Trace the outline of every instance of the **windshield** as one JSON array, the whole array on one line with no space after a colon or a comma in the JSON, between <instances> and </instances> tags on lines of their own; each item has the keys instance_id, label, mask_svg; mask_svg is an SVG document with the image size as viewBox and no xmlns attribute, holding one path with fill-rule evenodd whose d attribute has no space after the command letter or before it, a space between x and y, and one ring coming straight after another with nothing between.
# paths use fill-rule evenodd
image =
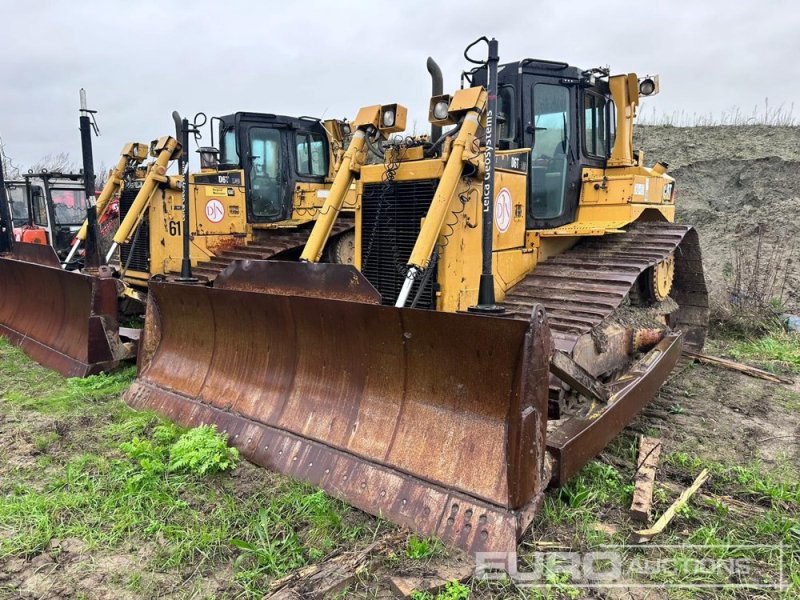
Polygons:
<instances>
[{"instance_id":1,"label":"windshield","mask_svg":"<svg viewBox=\"0 0 800 600\"><path fill-rule=\"evenodd\" d=\"M53 188L51 191L55 221L59 225L81 225L86 217L87 208L84 189L63 189Z\"/></svg>"},{"instance_id":2,"label":"windshield","mask_svg":"<svg viewBox=\"0 0 800 600\"><path fill-rule=\"evenodd\" d=\"M28 207L26 199L25 189L24 185L10 185L7 187L10 206L12 222L18 226L28 221Z\"/></svg>"}]
</instances>

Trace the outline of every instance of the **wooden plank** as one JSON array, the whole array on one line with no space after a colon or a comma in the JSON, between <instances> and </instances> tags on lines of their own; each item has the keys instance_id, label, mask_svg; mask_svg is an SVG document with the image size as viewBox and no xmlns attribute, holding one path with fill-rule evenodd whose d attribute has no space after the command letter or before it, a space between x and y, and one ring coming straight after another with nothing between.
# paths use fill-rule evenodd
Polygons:
<instances>
[{"instance_id":1,"label":"wooden plank","mask_svg":"<svg viewBox=\"0 0 800 600\"><path fill-rule=\"evenodd\" d=\"M609 397L609 393L607 389L589 373L579 365L567 354L559 350L555 350L551 359L550 367L550 371L573 388L586 397L597 400L603 403L607 402Z\"/></svg>"},{"instance_id":2,"label":"wooden plank","mask_svg":"<svg viewBox=\"0 0 800 600\"><path fill-rule=\"evenodd\" d=\"M713 508L722 506L734 513L740 514L751 518L763 515L768 509L749 502L745 502L729 496L722 496L709 492L703 493L698 491L695 495L696 499ZM660 482L659 486L673 493L680 493L682 490L679 485L669 482Z\"/></svg>"},{"instance_id":3,"label":"wooden plank","mask_svg":"<svg viewBox=\"0 0 800 600\"><path fill-rule=\"evenodd\" d=\"M324 562L304 567L282 578L273 581L270 586L270 593L264 599L271 600L287 600L293 598L322 598L330 594L340 593L355 580L360 570L369 568L373 559L386 553L396 547L404 537L403 532L394 532L372 543L362 550L335 555Z\"/></svg>"},{"instance_id":4,"label":"wooden plank","mask_svg":"<svg viewBox=\"0 0 800 600\"><path fill-rule=\"evenodd\" d=\"M402 598L409 598L414 591L435 595L451 582L456 581L461 583L473 575L475 568L473 563L470 562L456 565L439 565L432 573L421 576L393 576L389 578L389 584L396 596Z\"/></svg>"},{"instance_id":5,"label":"wooden plank","mask_svg":"<svg viewBox=\"0 0 800 600\"><path fill-rule=\"evenodd\" d=\"M719 357L715 357L700 353L684 350L683 354L699 362L712 365L719 366L740 372L753 377L762 379L776 383L782 383L791 385L795 382L792 379L786 378L755 367Z\"/></svg>"},{"instance_id":6,"label":"wooden plank","mask_svg":"<svg viewBox=\"0 0 800 600\"><path fill-rule=\"evenodd\" d=\"M630 515L634 520L647 524L650 519L653 491L658 461L662 446L660 439L642 436L640 441L639 454L637 462L638 467L634 479L635 486L632 504L630 510Z\"/></svg>"}]
</instances>

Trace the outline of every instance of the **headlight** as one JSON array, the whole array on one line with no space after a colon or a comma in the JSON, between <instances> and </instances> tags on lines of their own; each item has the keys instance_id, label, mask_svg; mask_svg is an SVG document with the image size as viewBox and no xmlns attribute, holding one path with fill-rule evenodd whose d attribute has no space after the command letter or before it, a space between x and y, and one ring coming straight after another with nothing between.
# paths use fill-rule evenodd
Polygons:
<instances>
[{"instance_id":1,"label":"headlight","mask_svg":"<svg viewBox=\"0 0 800 600\"><path fill-rule=\"evenodd\" d=\"M350 135L351 131L351 127L349 123L347 122L343 122L341 126L341 130L343 135L346 136Z\"/></svg>"},{"instance_id":2,"label":"headlight","mask_svg":"<svg viewBox=\"0 0 800 600\"><path fill-rule=\"evenodd\" d=\"M444 101L440 101L435 104L433 112L434 117L438 120L443 120L447 118L448 114L449 104Z\"/></svg>"},{"instance_id":3,"label":"headlight","mask_svg":"<svg viewBox=\"0 0 800 600\"><path fill-rule=\"evenodd\" d=\"M382 121L383 127L393 127L395 122L395 114L394 110L386 110L383 114Z\"/></svg>"},{"instance_id":4,"label":"headlight","mask_svg":"<svg viewBox=\"0 0 800 600\"><path fill-rule=\"evenodd\" d=\"M658 81L657 76L653 77L647 76L639 80L639 94L642 96L649 96L654 94L658 92Z\"/></svg>"}]
</instances>

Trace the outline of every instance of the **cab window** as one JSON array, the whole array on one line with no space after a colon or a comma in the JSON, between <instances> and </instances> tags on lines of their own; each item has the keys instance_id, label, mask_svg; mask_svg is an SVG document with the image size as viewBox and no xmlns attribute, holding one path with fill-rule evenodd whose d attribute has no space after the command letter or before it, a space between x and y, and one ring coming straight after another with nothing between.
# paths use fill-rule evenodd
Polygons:
<instances>
[{"instance_id":1,"label":"cab window","mask_svg":"<svg viewBox=\"0 0 800 600\"><path fill-rule=\"evenodd\" d=\"M504 85L499 88L498 93L497 104L498 140L512 142L516 135L516 117L514 89L511 85Z\"/></svg>"},{"instance_id":2,"label":"cab window","mask_svg":"<svg viewBox=\"0 0 800 600\"><path fill-rule=\"evenodd\" d=\"M584 96L584 146L587 154L604 158L610 155L611 144L610 133L610 107L611 101L597 94L586 92Z\"/></svg>"},{"instance_id":3,"label":"cab window","mask_svg":"<svg viewBox=\"0 0 800 600\"><path fill-rule=\"evenodd\" d=\"M616 109L614 101L610 99L607 100L608 110L609 136L609 157L613 149L616 139L616 124L617 122Z\"/></svg>"},{"instance_id":4,"label":"cab window","mask_svg":"<svg viewBox=\"0 0 800 600\"><path fill-rule=\"evenodd\" d=\"M313 176L323 176L327 175L327 158L324 140L320 134L308 132L296 133L296 156L297 170L299 174Z\"/></svg>"},{"instance_id":5,"label":"cab window","mask_svg":"<svg viewBox=\"0 0 800 600\"><path fill-rule=\"evenodd\" d=\"M10 208L12 221L18 226L28 221L28 208L25 193L25 189L23 186L13 185L8 186Z\"/></svg>"},{"instance_id":6,"label":"cab window","mask_svg":"<svg viewBox=\"0 0 800 600\"><path fill-rule=\"evenodd\" d=\"M39 226L46 227L48 226L48 218L46 206L46 200L44 190L39 186L31 186L33 217L34 224Z\"/></svg>"},{"instance_id":7,"label":"cab window","mask_svg":"<svg viewBox=\"0 0 800 600\"><path fill-rule=\"evenodd\" d=\"M531 157L531 192L529 196L532 216L538 220L553 219L563 215L565 208L566 174L570 140L569 135L570 128L569 91L566 87L552 84L539 83L534 86L531 119L534 139Z\"/></svg>"},{"instance_id":8,"label":"cab window","mask_svg":"<svg viewBox=\"0 0 800 600\"><path fill-rule=\"evenodd\" d=\"M279 130L273 128L253 127L249 129L250 146L249 150L250 176L251 210L258 217L269 217L274 218L280 216L283 211L282 194L281 143L281 134Z\"/></svg>"},{"instance_id":9,"label":"cab window","mask_svg":"<svg viewBox=\"0 0 800 600\"><path fill-rule=\"evenodd\" d=\"M86 212L87 208L86 204L85 191L78 189L61 189L55 188L51 190L51 195L55 222L59 225L77 225L82 223L86 217Z\"/></svg>"},{"instance_id":10,"label":"cab window","mask_svg":"<svg viewBox=\"0 0 800 600\"><path fill-rule=\"evenodd\" d=\"M228 165L239 165L239 158L236 145L236 135L235 128L229 127L223 131L221 138L221 163Z\"/></svg>"}]
</instances>

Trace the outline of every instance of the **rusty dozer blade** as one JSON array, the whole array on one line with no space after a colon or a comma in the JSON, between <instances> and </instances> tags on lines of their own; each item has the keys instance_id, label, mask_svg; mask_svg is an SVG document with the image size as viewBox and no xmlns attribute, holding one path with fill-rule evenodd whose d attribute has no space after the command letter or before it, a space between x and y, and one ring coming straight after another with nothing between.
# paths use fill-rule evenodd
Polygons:
<instances>
[{"instance_id":1,"label":"rusty dozer blade","mask_svg":"<svg viewBox=\"0 0 800 600\"><path fill-rule=\"evenodd\" d=\"M601 452L654 396L672 371L681 355L683 338L683 333L669 333L649 351L612 382L604 386L608 394L607 398L592 400L583 412L557 421L551 421L547 437L547 446L554 458L552 485L562 485L590 460Z\"/></svg>"},{"instance_id":2,"label":"rusty dozer blade","mask_svg":"<svg viewBox=\"0 0 800 600\"><path fill-rule=\"evenodd\" d=\"M60 261L53 247L47 244L30 243L22 242L15 242L9 257L19 260L46 266L60 267Z\"/></svg>"},{"instance_id":3,"label":"rusty dozer blade","mask_svg":"<svg viewBox=\"0 0 800 600\"><path fill-rule=\"evenodd\" d=\"M528 321L381 306L368 281L352 266L254 262L233 265L216 287L152 281L137 378L124 397L133 407L152 409L186 426L216 424L250 461L309 482L359 508L470 551L513 550L541 500L549 477L545 440L550 339L543 309L537 305ZM251 270L251 280L288 281L293 292L314 294L290 296L263 285L245 285L244 268Z\"/></svg>"},{"instance_id":4,"label":"rusty dozer blade","mask_svg":"<svg viewBox=\"0 0 800 600\"><path fill-rule=\"evenodd\" d=\"M0 256L0 333L39 363L69 377L80 377L114 368L120 360L131 355L131 348L120 341L118 335L116 282L112 279L62 270L55 252L48 246L33 244L15 243L13 255Z\"/></svg>"}]
</instances>

